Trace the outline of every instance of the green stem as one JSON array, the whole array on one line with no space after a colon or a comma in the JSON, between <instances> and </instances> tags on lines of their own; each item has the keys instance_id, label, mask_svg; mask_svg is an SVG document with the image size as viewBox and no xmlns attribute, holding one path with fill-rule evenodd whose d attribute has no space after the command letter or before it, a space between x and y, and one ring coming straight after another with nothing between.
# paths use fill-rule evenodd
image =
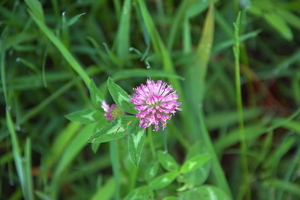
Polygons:
<instances>
[{"instance_id":1,"label":"green stem","mask_svg":"<svg viewBox=\"0 0 300 200\"><path fill-rule=\"evenodd\" d=\"M115 199L118 200L120 199L120 178L119 163L118 150L118 146L117 141L110 141L110 157L112 165L114 178L115 186Z\"/></svg>"},{"instance_id":2,"label":"green stem","mask_svg":"<svg viewBox=\"0 0 300 200\"><path fill-rule=\"evenodd\" d=\"M167 152L168 152L167 139L166 132L164 131L162 131L162 134L161 134L163 142L164 147L164 151Z\"/></svg>"},{"instance_id":3,"label":"green stem","mask_svg":"<svg viewBox=\"0 0 300 200\"><path fill-rule=\"evenodd\" d=\"M236 94L236 98L238 113L238 119L240 138L241 163L242 167L243 177L243 183L241 186L241 188L237 199L244 199L244 194L246 195L246 199L251 199L251 195L249 184L249 174L248 170L247 151L247 146L245 138L246 138L244 128L243 110L242 97L241 91L240 72L240 63L239 61L240 57L240 53L239 48L240 50L239 35L239 27L238 27L240 23L240 14L239 12L236 23L234 23L235 31L235 45L233 49L234 56L235 60L235 74Z\"/></svg>"},{"instance_id":4,"label":"green stem","mask_svg":"<svg viewBox=\"0 0 300 200\"><path fill-rule=\"evenodd\" d=\"M153 135L152 130L150 127L147 129L148 133L148 139L151 151L154 159L156 159L156 154L154 145L153 140L152 133Z\"/></svg>"}]
</instances>

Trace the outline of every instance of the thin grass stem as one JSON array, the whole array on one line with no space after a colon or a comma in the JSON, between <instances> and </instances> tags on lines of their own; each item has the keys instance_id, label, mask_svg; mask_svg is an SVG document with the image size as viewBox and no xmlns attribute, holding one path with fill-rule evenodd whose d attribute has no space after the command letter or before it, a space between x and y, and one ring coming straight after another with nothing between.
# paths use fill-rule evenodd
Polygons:
<instances>
[{"instance_id":1,"label":"thin grass stem","mask_svg":"<svg viewBox=\"0 0 300 200\"><path fill-rule=\"evenodd\" d=\"M240 69L240 50L239 52L240 46L239 32L240 18L240 14L239 12L236 23L234 23L235 33L235 45L233 48L234 57L235 61L235 76L236 94L236 98L238 114L238 119L240 138L241 163L242 169L243 178L243 182L241 185L241 189L239 190L238 199L243 199L245 198L250 200L251 198L251 193L249 185L250 182L249 179L248 163L247 156L247 148L245 132L244 127L243 110L242 97L241 90Z\"/></svg>"}]
</instances>

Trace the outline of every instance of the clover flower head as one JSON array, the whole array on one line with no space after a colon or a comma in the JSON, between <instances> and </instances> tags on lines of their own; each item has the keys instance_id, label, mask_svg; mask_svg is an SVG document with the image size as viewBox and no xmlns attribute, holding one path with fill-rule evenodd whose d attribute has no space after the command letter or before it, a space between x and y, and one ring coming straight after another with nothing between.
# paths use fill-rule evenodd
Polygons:
<instances>
[{"instance_id":1,"label":"clover flower head","mask_svg":"<svg viewBox=\"0 0 300 200\"><path fill-rule=\"evenodd\" d=\"M117 117L125 115L125 112L122 110L115 104L110 105L105 102L107 101L102 101L102 105L101 106L105 112L104 115L105 116L107 120L112 121Z\"/></svg>"},{"instance_id":2,"label":"clover flower head","mask_svg":"<svg viewBox=\"0 0 300 200\"><path fill-rule=\"evenodd\" d=\"M142 84L136 88L134 88L135 94L131 96L130 101L135 105L135 109L138 110L138 114L135 115L140 118L139 126L144 129L145 129L151 125L154 125L154 130L157 131L159 130L159 126L161 123L163 131L166 126L167 120L172 118L172 114L176 114L176 110L182 111L179 107L181 104L181 102L177 102L179 95L174 91L172 86L166 83L159 80L155 83L153 80L149 79L146 81L146 85Z\"/></svg>"}]
</instances>

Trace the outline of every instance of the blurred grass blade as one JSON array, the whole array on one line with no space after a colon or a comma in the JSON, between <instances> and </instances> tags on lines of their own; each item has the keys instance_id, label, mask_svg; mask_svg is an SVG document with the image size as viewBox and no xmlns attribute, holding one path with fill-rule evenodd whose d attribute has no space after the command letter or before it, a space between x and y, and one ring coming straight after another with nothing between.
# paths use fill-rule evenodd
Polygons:
<instances>
[{"instance_id":1,"label":"blurred grass blade","mask_svg":"<svg viewBox=\"0 0 300 200\"><path fill-rule=\"evenodd\" d=\"M35 22L41 30L48 38L57 48L70 65L80 76L85 83L88 88L90 81L90 79L86 72L80 65L68 50L63 44L52 32L44 23L44 22L39 19L38 16L34 15L36 14L30 10L29 9L29 13L31 17Z\"/></svg>"},{"instance_id":2,"label":"blurred grass blade","mask_svg":"<svg viewBox=\"0 0 300 200\"><path fill-rule=\"evenodd\" d=\"M36 196L38 196L40 200L52 200L52 198L46 194L40 191L35 191Z\"/></svg>"},{"instance_id":3,"label":"blurred grass blade","mask_svg":"<svg viewBox=\"0 0 300 200\"><path fill-rule=\"evenodd\" d=\"M272 188L270 187L274 188L275 191L277 191L277 189L282 189L287 192L288 192L287 196L289 196L294 199L297 199L300 197L300 188L299 184L298 184L294 182L288 182L278 179L274 179L267 180L262 183L267 187ZM296 196L294 198L293 197L292 195Z\"/></svg>"},{"instance_id":4,"label":"blurred grass blade","mask_svg":"<svg viewBox=\"0 0 300 200\"><path fill-rule=\"evenodd\" d=\"M299 17L288 10L287 9L277 8L276 10L281 17L288 23L296 28L300 30L300 19Z\"/></svg>"},{"instance_id":5,"label":"blurred grass blade","mask_svg":"<svg viewBox=\"0 0 300 200\"><path fill-rule=\"evenodd\" d=\"M178 79L183 80L185 80L185 78L174 73L166 72L162 70L158 70L150 69L152 70L144 69L127 69L125 70L119 70L116 72L115 72L113 76L113 80L117 81L118 80L122 80L131 78L136 77L155 77L162 78L162 77Z\"/></svg>"},{"instance_id":6,"label":"blurred grass blade","mask_svg":"<svg viewBox=\"0 0 300 200\"><path fill-rule=\"evenodd\" d=\"M185 0L183 1L182 1L178 9L174 18L174 20L171 26L170 34L169 35L168 39L167 48L170 50L174 44L174 42L175 38L179 31L180 25L184 23L183 22L186 16L186 14L188 10L191 6L191 5L195 4L198 0Z\"/></svg>"},{"instance_id":7,"label":"blurred grass blade","mask_svg":"<svg viewBox=\"0 0 300 200\"><path fill-rule=\"evenodd\" d=\"M11 107L7 92L6 84L7 84L6 80L5 61L5 40L3 39L0 44L1 48L1 53L0 57L1 59L0 63L1 71L1 81L3 89L5 105L6 117L6 123L9 133L10 133L12 149L13 157L15 163L16 169L21 187L23 195L26 200L30 200L33 199L33 192L31 175L30 171L31 169L30 165L31 161L30 150L30 143L28 142L26 143L25 152L25 165L24 167L21 155L20 145L18 139L17 134L15 130L15 125L12 118L11 111ZM5 38L5 32L1 37Z\"/></svg>"},{"instance_id":8,"label":"blurred grass blade","mask_svg":"<svg viewBox=\"0 0 300 200\"><path fill-rule=\"evenodd\" d=\"M138 0L138 2L143 21L150 36L154 49L155 53L161 58L163 68L166 72L175 73L172 62L171 57L160 36L156 28L149 12L146 7L145 2L144 0ZM182 93L181 88L178 81L171 78L170 77L169 81L179 93ZM178 97L182 99L182 96Z\"/></svg>"},{"instance_id":9,"label":"blurred grass blade","mask_svg":"<svg viewBox=\"0 0 300 200\"><path fill-rule=\"evenodd\" d=\"M47 98L43 101L39 103L36 107L33 108L29 111L21 118L19 123L21 124L27 121L38 114L41 110L45 109L48 105L60 96L65 92L69 90L75 83L76 80L72 80L70 81L57 90Z\"/></svg>"},{"instance_id":10,"label":"blurred grass blade","mask_svg":"<svg viewBox=\"0 0 300 200\"><path fill-rule=\"evenodd\" d=\"M216 55L221 52L221 51L225 49L233 46L235 42L234 39L230 39L228 40L227 40L223 42L219 43L215 45L214 46L212 51L212 55ZM262 30L254 30L256 31L249 32L240 36L239 39L241 41L245 41L249 39L257 37L258 35Z\"/></svg>"},{"instance_id":11,"label":"blurred grass blade","mask_svg":"<svg viewBox=\"0 0 300 200\"><path fill-rule=\"evenodd\" d=\"M211 1L205 20L203 27L201 38L197 47L196 52L195 59L191 66L187 67L187 74L189 78L187 81L188 86L192 92L188 94L191 96L189 97L190 104L190 108L199 108L199 105L202 101L204 96L205 86L205 80L208 63L210 57L213 40L214 32L214 5L213 1Z\"/></svg>"},{"instance_id":12,"label":"blurred grass blade","mask_svg":"<svg viewBox=\"0 0 300 200\"><path fill-rule=\"evenodd\" d=\"M46 176L48 172L49 173L51 168L58 163L68 145L72 139L73 138L74 138L77 132L77 131L82 125L78 123L72 122L68 124L64 129L56 138L52 143L52 144L49 151L44 159L43 165L44 173L43 175Z\"/></svg>"},{"instance_id":13,"label":"blurred grass blade","mask_svg":"<svg viewBox=\"0 0 300 200\"><path fill-rule=\"evenodd\" d=\"M21 156L18 139L17 140L17 135L15 131L13 122L11 116L10 111L6 110L6 114L7 126L11 136L12 149L15 163L21 186L23 191L23 194L25 194L25 185L24 179L25 181L24 174L24 173L22 165Z\"/></svg>"},{"instance_id":14,"label":"blurred grass blade","mask_svg":"<svg viewBox=\"0 0 300 200\"><path fill-rule=\"evenodd\" d=\"M294 178L293 176L293 172L297 171L297 166L300 164L298 164L300 156L300 146L298 146L293 158L289 164L289 166L287 168L283 183L283 187L280 188L276 196L277 196L277 199L279 200L283 199L283 195L284 191L289 190L289 187L284 187L287 184L291 181L292 182ZM300 188L299 185L298 188Z\"/></svg>"},{"instance_id":15,"label":"blurred grass blade","mask_svg":"<svg viewBox=\"0 0 300 200\"><path fill-rule=\"evenodd\" d=\"M105 64L103 64L100 66L107 74L111 74L115 71L113 66L107 66L110 64L107 64L111 61L115 62L116 66L118 66L118 60L113 58L115 58L112 54L112 56L110 56L111 54L108 53L109 57L103 52L102 51L100 46L95 39L89 36L86 36L86 39L91 42L91 43L95 49L97 51L98 55ZM105 48L107 48L106 44L103 44ZM109 59L110 57L111 59L111 60Z\"/></svg>"},{"instance_id":16,"label":"blurred grass blade","mask_svg":"<svg viewBox=\"0 0 300 200\"><path fill-rule=\"evenodd\" d=\"M196 50L196 59L195 61L198 65L199 63L200 68L203 68L204 72L206 72L207 65L210 58L210 55L213 42L214 30L214 2L215 1L211 0L207 14L205 18L205 21L203 26L202 35Z\"/></svg>"},{"instance_id":17,"label":"blurred grass blade","mask_svg":"<svg viewBox=\"0 0 300 200\"><path fill-rule=\"evenodd\" d=\"M244 125L243 103L242 100L241 82L240 65L240 19L241 13L239 12L236 22L234 23L235 35L234 33L235 40L235 44L233 48L234 59L235 63L235 79L236 97L236 101L238 117L239 133L240 144L241 158L241 164L242 172L243 176L238 195L238 199L243 199L245 198L249 200L251 199L251 191L249 187L250 182L248 166L247 153L247 147L245 130Z\"/></svg>"},{"instance_id":18,"label":"blurred grass blade","mask_svg":"<svg viewBox=\"0 0 300 200\"><path fill-rule=\"evenodd\" d=\"M94 125L87 125L80 130L77 129L73 130L77 132L72 139L67 143L65 148L55 169L52 181L51 182L51 196L53 199L57 199L57 194L58 190L61 186L61 178L63 173L70 165L72 161L78 154L87 143L86 141L88 137L88 133L92 133L93 129L94 129Z\"/></svg>"},{"instance_id":19,"label":"blurred grass blade","mask_svg":"<svg viewBox=\"0 0 300 200\"><path fill-rule=\"evenodd\" d=\"M216 151L218 154L224 151L225 149L230 147L230 146L238 144L240 140L240 131L238 128L231 131L224 137L220 137L214 141L214 144ZM267 132L268 130L266 127L259 123L257 124L253 123L253 124L247 126L244 131L245 133L245 140L250 140L255 139Z\"/></svg>"},{"instance_id":20,"label":"blurred grass blade","mask_svg":"<svg viewBox=\"0 0 300 200\"><path fill-rule=\"evenodd\" d=\"M34 199L33 187L33 183L31 169L32 169L31 160L31 141L28 137L25 144L25 160L24 171L25 181L26 191L27 195L26 195L28 199Z\"/></svg>"},{"instance_id":21,"label":"blurred grass blade","mask_svg":"<svg viewBox=\"0 0 300 200\"><path fill-rule=\"evenodd\" d=\"M76 23L80 17L86 14L87 13L80 13L82 14L78 14L73 17L69 20L67 21L65 25L68 26L70 26Z\"/></svg>"},{"instance_id":22,"label":"blurred grass blade","mask_svg":"<svg viewBox=\"0 0 300 200\"><path fill-rule=\"evenodd\" d=\"M283 20L281 16L276 13L266 13L265 12L264 17L269 24L276 30L280 33L281 36L287 40L291 41L293 38L293 34L291 30L284 20Z\"/></svg>"},{"instance_id":23,"label":"blurred grass blade","mask_svg":"<svg viewBox=\"0 0 300 200\"><path fill-rule=\"evenodd\" d=\"M112 167L114 179L115 189L114 199L119 200L120 200L120 185L121 181L120 168L119 160L118 147L118 141L110 141L109 144L110 156Z\"/></svg>"},{"instance_id":24,"label":"blurred grass blade","mask_svg":"<svg viewBox=\"0 0 300 200\"><path fill-rule=\"evenodd\" d=\"M297 140L293 137L290 137L286 136L278 146L277 146L275 150L271 152L271 153L265 160L263 167L269 171L271 173L273 173L276 169L281 160L286 153L291 150L294 145L296 141Z\"/></svg>"},{"instance_id":25,"label":"blurred grass blade","mask_svg":"<svg viewBox=\"0 0 300 200\"><path fill-rule=\"evenodd\" d=\"M108 179L108 180L105 185L99 188L93 195L90 199L93 200L108 200L112 199L113 196L115 191L115 185L114 180L115 179L112 178Z\"/></svg>"},{"instance_id":26,"label":"blurred grass blade","mask_svg":"<svg viewBox=\"0 0 300 200\"><path fill-rule=\"evenodd\" d=\"M41 3L37 0L25 0L26 3L32 12L40 21L44 23L45 19L44 18L44 14L43 9Z\"/></svg>"},{"instance_id":27,"label":"blurred grass blade","mask_svg":"<svg viewBox=\"0 0 300 200\"><path fill-rule=\"evenodd\" d=\"M205 84L205 80L208 62L210 58L210 55L213 41L214 29L214 16L213 12L214 8L214 2L211 0L209 8L206 16L200 41L197 47L195 59L193 65L187 68L190 79L186 81L188 81L188 87L190 87L192 92L190 99L190 109L194 110L199 107L199 105L202 101L204 96ZM200 109L197 114L200 119L200 124L199 124L204 142L211 157L212 166L212 170L215 178L216 185L230 196L231 194L226 178L214 149L208 132L206 126L204 122L203 110ZM196 132L194 134L194 139L200 139Z\"/></svg>"},{"instance_id":28,"label":"blurred grass blade","mask_svg":"<svg viewBox=\"0 0 300 200\"><path fill-rule=\"evenodd\" d=\"M216 182L216 186L220 189L224 191L228 196L232 196L231 195L230 189L228 184L223 170L219 161L219 159L215 151L211 140L207 129L205 124L204 119L203 111L201 109L200 111L200 122L199 127L200 125L201 132L203 136L203 142L209 153L211 157L212 169L212 170L214 177L214 181Z\"/></svg>"},{"instance_id":29,"label":"blurred grass blade","mask_svg":"<svg viewBox=\"0 0 300 200\"><path fill-rule=\"evenodd\" d=\"M3 39L0 40L0 62L1 82L3 94L6 105L7 106L8 106L7 91L6 73L5 66L5 48L6 44L7 30L4 30L1 36Z\"/></svg>"},{"instance_id":30,"label":"blurred grass blade","mask_svg":"<svg viewBox=\"0 0 300 200\"><path fill-rule=\"evenodd\" d=\"M281 119L279 117L279 121L278 119L273 121L271 125L268 129L268 131L271 130L273 130L282 126L283 126L287 123L294 119L294 118L300 114L300 108L298 108L294 113L287 118Z\"/></svg>"},{"instance_id":31,"label":"blurred grass blade","mask_svg":"<svg viewBox=\"0 0 300 200\"><path fill-rule=\"evenodd\" d=\"M125 0L123 4L122 12L121 13L121 17L118 28L116 40L115 38L116 45L115 43L117 49L116 49L118 57L124 57L129 54L130 38L130 27L131 7L131 0Z\"/></svg>"}]
</instances>

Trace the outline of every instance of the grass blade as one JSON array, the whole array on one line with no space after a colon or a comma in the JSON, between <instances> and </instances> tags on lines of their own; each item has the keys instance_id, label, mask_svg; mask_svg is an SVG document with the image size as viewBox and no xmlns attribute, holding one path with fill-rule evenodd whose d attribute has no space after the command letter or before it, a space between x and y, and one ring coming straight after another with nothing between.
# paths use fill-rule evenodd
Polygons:
<instances>
[{"instance_id":1,"label":"grass blade","mask_svg":"<svg viewBox=\"0 0 300 200\"><path fill-rule=\"evenodd\" d=\"M50 30L43 22L43 21L36 16L30 9L29 12L29 13L31 17L35 22L41 30L48 38L57 48L61 53L66 60L70 65L80 76L85 83L88 88L90 81L90 79L87 73L86 72L63 44Z\"/></svg>"}]
</instances>

